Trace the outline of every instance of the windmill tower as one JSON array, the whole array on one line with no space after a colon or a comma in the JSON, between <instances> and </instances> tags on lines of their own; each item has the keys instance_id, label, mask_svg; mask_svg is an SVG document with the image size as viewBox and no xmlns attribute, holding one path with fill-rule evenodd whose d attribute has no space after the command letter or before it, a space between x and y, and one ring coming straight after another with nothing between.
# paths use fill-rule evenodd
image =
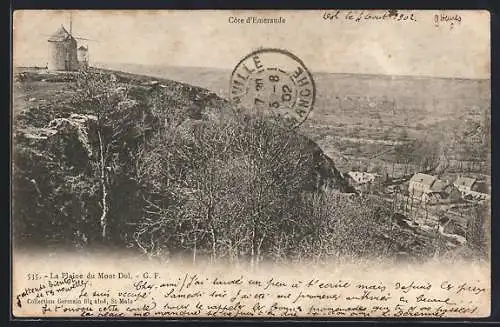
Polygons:
<instances>
[{"instance_id":1,"label":"windmill tower","mask_svg":"<svg viewBox=\"0 0 500 327\"><path fill-rule=\"evenodd\" d=\"M49 55L48 68L49 70L66 71L78 70L77 49L77 40L61 25L57 31L48 38L49 48Z\"/></svg>"},{"instance_id":2,"label":"windmill tower","mask_svg":"<svg viewBox=\"0 0 500 327\"><path fill-rule=\"evenodd\" d=\"M72 16L70 13L69 33L62 24L56 32L49 36L48 40L49 48L49 58L47 67L49 70L64 71L75 71L83 67L88 67L88 46L81 46L77 49L77 39L90 41L92 40L73 36L73 25Z\"/></svg>"}]
</instances>

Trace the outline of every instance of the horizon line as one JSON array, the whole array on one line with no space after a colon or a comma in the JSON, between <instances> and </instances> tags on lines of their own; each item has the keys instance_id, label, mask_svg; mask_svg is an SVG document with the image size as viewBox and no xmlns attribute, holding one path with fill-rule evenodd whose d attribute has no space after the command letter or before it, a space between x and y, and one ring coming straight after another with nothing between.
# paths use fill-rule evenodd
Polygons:
<instances>
[{"instance_id":1,"label":"horizon line","mask_svg":"<svg viewBox=\"0 0 500 327\"><path fill-rule=\"evenodd\" d=\"M348 75L369 76L385 78L398 78L431 79L459 80L480 81L491 81L491 75L488 77L468 77L442 76L422 75L400 74L384 74L352 72L334 72L320 70L311 72L313 74L336 75ZM195 69L209 69L225 71L231 71L230 68L204 66L184 66L178 65L178 66L159 64L151 64L127 62L115 62L97 61L90 67L101 68L95 65L103 65L107 64L116 65L133 65L149 67L155 67ZM26 65L19 65L11 66L14 68L38 68L42 67L34 64Z\"/></svg>"},{"instance_id":2,"label":"horizon line","mask_svg":"<svg viewBox=\"0 0 500 327\"><path fill-rule=\"evenodd\" d=\"M321 74L344 75L363 75L367 76L388 77L401 77L422 78L443 79L466 80L491 80L491 75L488 77L468 77L442 76L422 75L400 74L384 74L352 72L353 73L345 72L334 72L319 70L310 73L315 74ZM150 64L127 62L113 62L97 61L93 64L106 64L129 65L139 65L148 67L161 67L182 68L193 69L200 68L205 69L224 70L231 71L231 68L216 67L204 66L189 66L157 64Z\"/></svg>"}]
</instances>

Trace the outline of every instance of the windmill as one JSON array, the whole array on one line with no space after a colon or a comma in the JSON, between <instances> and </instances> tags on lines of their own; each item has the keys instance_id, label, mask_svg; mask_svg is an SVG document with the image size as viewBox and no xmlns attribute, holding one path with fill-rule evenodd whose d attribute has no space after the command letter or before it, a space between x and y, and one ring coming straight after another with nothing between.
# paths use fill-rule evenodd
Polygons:
<instances>
[{"instance_id":1,"label":"windmill","mask_svg":"<svg viewBox=\"0 0 500 327\"><path fill-rule=\"evenodd\" d=\"M49 45L49 61L46 67L50 70L65 71L72 71L88 67L89 59L88 43L79 47L77 40L83 40L87 42L92 41L97 42L87 38L77 37L73 35L73 18L70 12L69 33L62 24L54 34L49 35L48 41Z\"/></svg>"}]
</instances>

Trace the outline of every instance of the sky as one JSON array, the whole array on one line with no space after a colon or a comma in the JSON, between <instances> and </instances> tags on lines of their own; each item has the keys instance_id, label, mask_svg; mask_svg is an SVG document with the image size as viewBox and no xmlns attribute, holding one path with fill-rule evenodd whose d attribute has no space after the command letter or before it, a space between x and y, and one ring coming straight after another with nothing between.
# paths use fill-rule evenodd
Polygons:
<instances>
[{"instance_id":1,"label":"sky","mask_svg":"<svg viewBox=\"0 0 500 327\"><path fill-rule=\"evenodd\" d=\"M324 14L336 11L205 11L93 11L72 11L73 33L76 37L88 38L93 41L79 41L89 46L90 62L130 63L156 65L208 67L233 69L244 56L261 46L286 49L299 57L311 72L349 73L474 78L490 78L490 19L488 11L400 11L400 14L414 14L416 21L374 21L364 20L357 22L345 19L349 11L341 11L339 19L325 20ZM47 63L48 47L47 37L63 25L69 30L70 11L31 10L14 12L13 25L13 58L15 66L43 66ZM247 18L251 16L285 18L285 24L243 24L229 23L229 17ZM383 14L384 11L366 11L362 14ZM360 14L359 10L352 13L356 17ZM435 16L441 20L435 25ZM456 22L451 27L450 21Z\"/></svg>"}]
</instances>

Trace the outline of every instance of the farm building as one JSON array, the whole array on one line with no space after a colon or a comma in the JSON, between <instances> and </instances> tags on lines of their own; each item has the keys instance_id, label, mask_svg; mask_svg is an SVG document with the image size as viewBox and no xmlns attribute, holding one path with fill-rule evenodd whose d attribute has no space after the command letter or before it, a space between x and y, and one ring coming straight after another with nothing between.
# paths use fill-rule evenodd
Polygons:
<instances>
[{"instance_id":1,"label":"farm building","mask_svg":"<svg viewBox=\"0 0 500 327\"><path fill-rule=\"evenodd\" d=\"M79 68L77 53L77 42L75 38L62 26L53 34L48 38L49 48L49 55L48 68L49 70L68 71L73 71Z\"/></svg>"},{"instance_id":2,"label":"farm building","mask_svg":"<svg viewBox=\"0 0 500 327\"><path fill-rule=\"evenodd\" d=\"M356 171L351 171L347 173L348 183L357 190L362 192L366 192L371 190L379 184L381 183L381 175L373 173L362 172Z\"/></svg>"},{"instance_id":3,"label":"farm building","mask_svg":"<svg viewBox=\"0 0 500 327\"><path fill-rule=\"evenodd\" d=\"M476 179L474 178L464 177L460 176L455 180L454 184L461 192L472 191L472 189L475 183L476 183Z\"/></svg>"},{"instance_id":4,"label":"farm building","mask_svg":"<svg viewBox=\"0 0 500 327\"><path fill-rule=\"evenodd\" d=\"M463 198L470 201L483 201L490 198L489 194L489 187L484 181L480 181L474 178L459 176L453 184L460 191Z\"/></svg>"},{"instance_id":5,"label":"farm building","mask_svg":"<svg viewBox=\"0 0 500 327\"><path fill-rule=\"evenodd\" d=\"M452 202L455 202L459 200L461 195L457 188L452 184L440 179L435 176L421 173L416 173L410 180L408 189L410 196L420 199L424 202L429 203L437 203L445 199Z\"/></svg>"},{"instance_id":6,"label":"farm building","mask_svg":"<svg viewBox=\"0 0 500 327\"><path fill-rule=\"evenodd\" d=\"M410 194L415 193L427 193L431 192L431 188L434 183L437 179L437 177L431 175L420 173L416 173L418 174L413 175L409 182L409 186L408 189Z\"/></svg>"},{"instance_id":7,"label":"farm building","mask_svg":"<svg viewBox=\"0 0 500 327\"><path fill-rule=\"evenodd\" d=\"M347 173L347 174L349 178L352 182L354 184L364 184L368 183L373 182L376 180L377 175L375 174L364 172L351 171Z\"/></svg>"},{"instance_id":8,"label":"farm building","mask_svg":"<svg viewBox=\"0 0 500 327\"><path fill-rule=\"evenodd\" d=\"M440 179L436 179L434 183L432 184L431 189L431 193L435 193L440 195L442 199L447 199L451 202L456 202L460 200L461 194L459 190L451 183L445 180Z\"/></svg>"}]
</instances>

